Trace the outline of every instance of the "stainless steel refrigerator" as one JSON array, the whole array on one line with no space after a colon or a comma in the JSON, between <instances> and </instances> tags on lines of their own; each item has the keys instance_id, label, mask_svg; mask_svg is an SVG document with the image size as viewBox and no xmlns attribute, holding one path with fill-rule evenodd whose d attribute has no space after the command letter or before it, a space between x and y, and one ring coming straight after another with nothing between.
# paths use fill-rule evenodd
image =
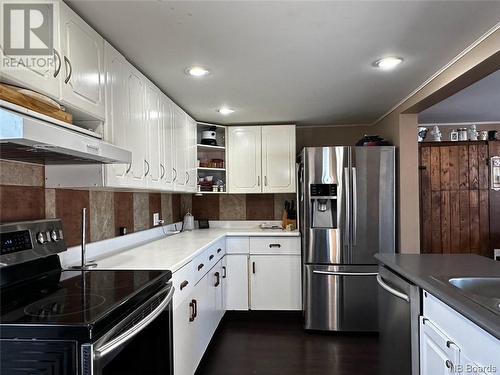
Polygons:
<instances>
[{"instance_id":1,"label":"stainless steel refrigerator","mask_svg":"<svg viewBox=\"0 0 500 375\"><path fill-rule=\"evenodd\" d=\"M395 148L391 146L370 147L305 147L299 157L298 178L299 182L298 197L300 208L299 222L302 238L303 278L303 305L306 329L332 331L377 331L377 265L373 255L378 252L395 253Z\"/></svg>"}]
</instances>

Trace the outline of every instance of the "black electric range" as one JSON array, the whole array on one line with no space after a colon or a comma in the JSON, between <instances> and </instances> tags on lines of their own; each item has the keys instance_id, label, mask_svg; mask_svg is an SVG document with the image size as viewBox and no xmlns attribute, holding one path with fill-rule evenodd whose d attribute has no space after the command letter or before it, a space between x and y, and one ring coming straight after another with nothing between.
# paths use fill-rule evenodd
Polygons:
<instances>
[{"instance_id":1,"label":"black electric range","mask_svg":"<svg viewBox=\"0 0 500 375\"><path fill-rule=\"evenodd\" d=\"M170 271L146 270L62 270L58 254L53 254L65 248L61 221L46 221L0 225L1 248L0 263L4 264L0 271L0 374L46 374L50 373L94 375L99 374L134 374L139 372L151 374L170 374L172 370L171 339L171 302L173 290ZM38 242L40 226L53 226L44 232L48 235L55 229L60 241L49 241L48 245Z\"/></svg>"}]
</instances>

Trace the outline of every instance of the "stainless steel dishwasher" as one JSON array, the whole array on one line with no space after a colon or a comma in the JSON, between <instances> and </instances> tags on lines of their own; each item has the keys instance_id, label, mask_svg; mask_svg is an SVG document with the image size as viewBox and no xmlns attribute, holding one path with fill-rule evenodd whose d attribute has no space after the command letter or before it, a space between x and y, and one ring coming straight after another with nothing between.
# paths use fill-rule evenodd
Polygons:
<instances>
[{"instance_id":1,"label":"stainless steel dishwasher","mask_svg":"<svg viewBox=\"0 0 500 375\"><path fill-rule=\"evenodd\" d=\"M380 336L380 375L419 375L419 350L418 319L421 310L420 291L418 287L384 266L380 266L377 281L379 285L378 292L378 313Z\"/></svg>"}]
</instances>

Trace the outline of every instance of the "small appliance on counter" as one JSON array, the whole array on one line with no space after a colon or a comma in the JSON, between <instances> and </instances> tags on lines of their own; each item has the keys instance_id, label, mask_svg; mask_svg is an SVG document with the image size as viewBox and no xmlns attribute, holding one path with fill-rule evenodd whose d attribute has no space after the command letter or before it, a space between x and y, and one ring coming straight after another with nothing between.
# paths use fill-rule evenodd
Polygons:
<instances>
[{"instance_id":1,"label":"small appliance on counter","mask_svg":"<svg viewBox=\"0 0 500 375\"><path fill-rule=\"evenodd\" d=\"M210 129L208 130L202 131L201 140L201 144L213 146L217 146L216 133L216 127L210 127Z\"/></svg>"},{"instance_id":2,"label":"small appliance on counter","mask_svg":"<svg viewBox=\"0 0 500 375\"><path fill-rule=\"evenodd\" d=\"M172 298L174 290L172 286L170 271L148 270L63 270L57 253L67 250L61 221L56 219L0 224L0 347L0 374L45 374L52 373L89 375L120 374L172 374Z\"/></svg>"},{"instance_id":3,"label":"small appliance on counter","mask_svg":"<svg viewBox=\"0 0 500 375\"><path fill-rule=\"evenodd\" d=\"M185 215L183 220L182 231L190 231L194 230L194 216L188 211Z\"/></svg>"}]
</instances>

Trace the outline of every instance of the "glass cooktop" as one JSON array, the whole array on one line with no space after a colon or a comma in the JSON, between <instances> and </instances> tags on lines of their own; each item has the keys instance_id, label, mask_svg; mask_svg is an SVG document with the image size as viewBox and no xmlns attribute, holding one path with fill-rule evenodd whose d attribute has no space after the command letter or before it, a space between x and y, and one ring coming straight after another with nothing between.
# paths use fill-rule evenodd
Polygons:
<instances>
[{"instance_id":1,"label":"glass cooktop","mask_svg":"<svg viewBox=\"0 0 500 375\"><path fill-rule=\"evenodd\" d=\"M28 281L2 289L0 297L0 324L47 325L92 325L104 317L108 317L126 304L128 310L133 309L151 295L151 289L165 284L170 277L170 272L138 270L105 270L71 271L55 270Z\"/></svg>"}]
</instances>

